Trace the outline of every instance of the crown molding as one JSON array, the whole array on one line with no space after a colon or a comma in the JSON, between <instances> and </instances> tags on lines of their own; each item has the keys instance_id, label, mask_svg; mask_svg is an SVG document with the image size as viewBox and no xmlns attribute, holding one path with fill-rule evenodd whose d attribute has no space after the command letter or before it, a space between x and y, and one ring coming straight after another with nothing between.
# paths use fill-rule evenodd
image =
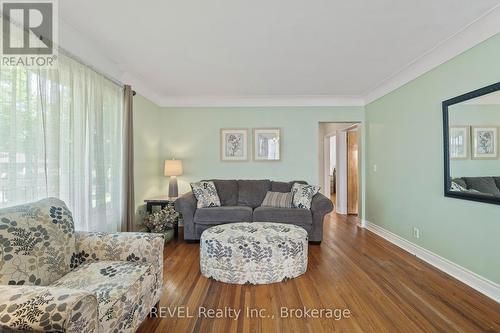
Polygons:
<instances>
[{"instance_id":1,"label":"crown molding","mask_svg":"<svg viewBox=\"0 0 500 333\"><path fill-rule=\"evenodd\" d=\"M344 95L340 96L330 95L302 95L284 96L280 95L258 96L184 96L166 97L162 99L159 105L163 107L304 107L347 106L364 106L364 99L360 96L354 96Z\"/></svg>"},{"instance_id":2,"label":"crown molding","mask_svg":"<svg viewBox=\"0 0 500 333\"><path fill-rule=\"evenodd\" d=\"M413 61L401 71L385 80L375 88L367 92L364 96L365 104L368 104L397 89L420 76L475 46L500 32L500 5L497 5L489 11L484 14L435 47Z\"/></svg>"},{"instance_id":3,"label":"crown molding","mask_svg":"<svg viewBox=\"0 0 500 333\"><path fill-rule=\"evenodd\" d=\"M133 74L129 72L124 71L120 77L121 81L131 86L137 93L146 98L158 106L162 107L162 96L155 90L151 89L150 85L144 82L144 80Z\"/></svg>"}]
</instances>

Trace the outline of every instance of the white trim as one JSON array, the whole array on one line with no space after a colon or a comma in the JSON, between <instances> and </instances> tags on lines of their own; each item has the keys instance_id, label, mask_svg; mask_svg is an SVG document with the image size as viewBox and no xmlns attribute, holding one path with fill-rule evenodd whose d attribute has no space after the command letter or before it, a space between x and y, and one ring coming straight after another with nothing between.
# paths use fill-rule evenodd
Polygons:
<instances>
[{"instance_id":1,"label":"white trim","mask_svg":"<svg viewBox=\"0 0 500 333\"><path fill-rule=\"evenodd\" d=\"M278 95L260 96L257 95L253 96L164 96L159 102L159 106L166 107L284 107L307 106L311 107L318 106L365 106L364 98L360 96L340 95L342 96L326 95L298 95L282 96Z\"/></svg>"},{"instance_id":2,"label":"white trim","mask_svg":"<svg viewBox=\"0 0 500 333\"><path fill-rule=\"evenodd\" d=\"M331 147L330 142L330 136L325 135L323 138L323 176L322 181L323 179L323 185L321 190L323 194L329 198L331 197L331 193L330 170L331 165L330 164L331 157L330 154Z\"/></svg>"},{"instance_id":3,"label":"white trim","mask_svg":"<svg viewBox=\"0 0 500 333\"><path fill-rule=\"evenodd\" d=\"M419 57L406 66L403 70L388 78L380 84L367 92L364 96L366 105L397 89L427 72L477 45L500 32L500 4L493 8L463 28L453 35Z\"/></svg>"},{"instance_id":4,"label":"white trim","mask_svg":"<svg viewBox=\"0 0 500 333\"><path fill-rule=\"evenodd\" d=\"M339 130L337 133L336 162L337 167L336 172L336 212L339 214L345 215L348 213L347 206L347 167L348 169L347 160L347 131L343 130Z\"/></svg>"},{"instance_id":5,"label":"white trim","mask_svg":"<svg viewBox=\"0 0 500 333\"><path fill-rule=\"evenodd\" d=\"M481 276L428 250L405 239L373 223L362 219L361 226L419 258L476 290L498 302L500 302L500 285Z\"/></svg>"}]
</instances>

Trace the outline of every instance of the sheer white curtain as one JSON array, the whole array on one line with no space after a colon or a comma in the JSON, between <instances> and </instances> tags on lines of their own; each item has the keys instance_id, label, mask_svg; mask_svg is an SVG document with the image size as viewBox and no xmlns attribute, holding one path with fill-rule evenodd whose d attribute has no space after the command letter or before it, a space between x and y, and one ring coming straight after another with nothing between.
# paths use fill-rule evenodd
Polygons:
<instances>
[{"instance_id":1,"label":"sheer white curtain","mask_svg":"<svg viewBox=\"0 0 500 333\"><path fill-rule=\"evenodd\" d=\"M77 230L113 231L120 230L123 208L122 192L123 138L123 88L75 60L60 53L58 69L46 70L28 70L22 67L14 68L0 67L0 208L51 196L63 199L72 210Z\"/></svg>"}]
</instances>

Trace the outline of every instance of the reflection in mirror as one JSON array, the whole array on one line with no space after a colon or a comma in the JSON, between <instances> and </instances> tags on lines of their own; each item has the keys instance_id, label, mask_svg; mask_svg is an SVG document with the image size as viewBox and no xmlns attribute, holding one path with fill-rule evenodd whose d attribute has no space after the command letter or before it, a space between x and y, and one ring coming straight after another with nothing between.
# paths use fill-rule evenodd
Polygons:
<instances>
[{"instance_id":1,"label":"reflection in mirror","mask_svg":"<svg viewBox=\"0 0 500 333\"><path fill-rule=\"evenodd\" d=\"M451 179L449 191L472 195L487 197L500 200L500 169L499 146L500 110L500 90L454 104L448 106L449 162L449 175Z\"/></svg>"}]
</instances>

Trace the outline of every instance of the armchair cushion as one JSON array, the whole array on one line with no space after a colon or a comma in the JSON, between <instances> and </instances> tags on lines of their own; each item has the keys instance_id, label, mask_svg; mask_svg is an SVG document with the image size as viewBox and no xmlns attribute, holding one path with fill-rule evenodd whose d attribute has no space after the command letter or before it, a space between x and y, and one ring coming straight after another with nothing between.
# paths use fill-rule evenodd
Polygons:
<instances>
[{"instance_id":1,"label":"armchair cushion","mask_svg":"<svg viewBox=\"0 0 500 333\"><path fill-rule=\"evenodd\" d=\"M70 271L70 260L75 248L74 227L72 215L63 201L55 198L47 198L34 203L5 208L0 210L0 284L35 285L45 286L58 279Z\"/></svg>"},{"instance_id":2,"label":"armchair cushion","mask_svg":"<svg viewBox=\"0 0 500 333\"><path fill-rule=\"evenodd\" d=\"M91 292L80 290L39 286L12 286L0 285L0 331L9 330L17 331L21 330L26 331L61 331L72 333L88 332L89 333L98 332L97 300L95 295Z\"/></svg>"},{"instance_id":3,"label":"armchair cushion","mask_svg":"<svg viewBox=\"0 0 500 333\"><path fill-rule=\"evenodd\" d=\"M147 295L148 299L146 303L150 303L145 307L150 307L159 301L163 282L163 258L164 238L163 234L148 233L126 232L109 233L101 232L76 232L76 251L72 257L72 267L75 268L84 263L99 261L120 261L141 263L146 264L151 264L151 273L145 275L154 277L152 283L146 282L138 283L144 286L147 290L142 290L141 287L134 285L131 292L142 296ZM124 324L119 321L113 320L120 316L117 314L107 322L109 326L113 323L120 324ZM131 295L127 300L134 299ZM131 266L127 266L129 270Z\"/></svg>"},{"instance_id":4,"label":"armchair cushion","mask_svg":"<svg viewBox=\"0 0 500 333\"><path fill-rule=\"evenodd\" d=\"M96 295L98 304L98 316L102 332L110 332L114 328L130 329L138 326L150 309L150 304L145 298L151 294L155 281L153 264L145 262L125 261L90 261L84 263L54 283L53 287L84 290Z\"/></svg>"},{"instance_id":5,"label":"armchair cushion","mask_svg":"<svg viewBox=\"0 0 500 333\"><path fill-rule=\"evenodd\" d=\"M71 267L75 268L80 264L87 261L107 260L110 261L134 261L153 264L157 268L162 267L163 259L164 235L153 233L125 232L108 233L104 232L85 232L77 231L75 235L76 239L75 247L76 249L71 258Z\"/></svg>"}]
</instances>

